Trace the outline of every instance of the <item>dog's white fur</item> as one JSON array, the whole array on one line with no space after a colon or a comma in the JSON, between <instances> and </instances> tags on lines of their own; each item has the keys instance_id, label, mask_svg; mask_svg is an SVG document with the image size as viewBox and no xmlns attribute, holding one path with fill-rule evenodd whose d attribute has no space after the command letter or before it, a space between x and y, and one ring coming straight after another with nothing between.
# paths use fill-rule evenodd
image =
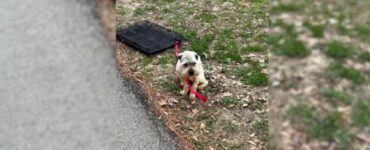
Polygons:
<instances>
[{"instance_id":1,"label":"dog's white fur","mask_svg":"<svg viewBox=\"0 0 370 150\"><path fill-rule=\"evenodd\" d=\"M176 75L180 80L180 84L181 84L183 88L181 92L182 95L187 95L189 91L189 90L186 84L186 79L189 79L192 83L192 84L191 88L196 91L198 89L202 89L208 85L208 81L206 79L204 75L204 71L202 65L201 59L199 55L192 51L185 51L183 52L178 54L177 57L177 61L175 71ZM190 98L192 99L196 98L194 94L190 93Z\"/></svg>"}]
</instances>

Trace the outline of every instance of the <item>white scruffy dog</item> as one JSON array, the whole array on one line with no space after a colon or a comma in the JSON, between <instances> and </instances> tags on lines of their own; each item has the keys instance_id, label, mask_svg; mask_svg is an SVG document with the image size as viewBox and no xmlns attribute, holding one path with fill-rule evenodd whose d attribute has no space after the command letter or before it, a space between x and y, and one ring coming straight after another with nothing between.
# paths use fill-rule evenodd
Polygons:
<instances>
[{"instance_id":1,"label":"white scruffy dog","mask_svg":"<svg viewBox=\"0 0 370 150\"><path fill-rule=\"evenodd\" d=\"M185 51L183 52L178 54L177 57L177 61L175 70L176 74L176 76L180 79L180 83L183 88L181 92L182 95L187 95L189 91L188 86L187 88L186 80L188 79L192 85L191 88L195 91L198 89L202 89L208 85L208 81L205 79L204 72L202 65L201 59L199 55L192 51ZM194 99L195 98L195 94L190 93L190 99Z\"/></svg>"}]
</instances>

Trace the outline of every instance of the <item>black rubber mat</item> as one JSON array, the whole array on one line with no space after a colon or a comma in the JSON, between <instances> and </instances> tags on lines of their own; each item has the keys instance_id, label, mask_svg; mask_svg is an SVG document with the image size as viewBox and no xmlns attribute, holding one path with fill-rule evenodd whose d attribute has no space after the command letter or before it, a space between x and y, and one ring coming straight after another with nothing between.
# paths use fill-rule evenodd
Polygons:
<instances>
[{"instance_id":1,"label":"black rubber mat","mask_svg":"<svg viewBox=\"0 0 370 150\"><path fill-rule=\"evenodd\" d=\"M124 29L118 29L116 33L116 39L144 53L149 54L155 54L163 51L174 46L176 38L180 43L182 40L182 36L179 34L170 30L155 24L148 21L142 21L135 23L135 24Z\"/></svg>"}]
</instances>

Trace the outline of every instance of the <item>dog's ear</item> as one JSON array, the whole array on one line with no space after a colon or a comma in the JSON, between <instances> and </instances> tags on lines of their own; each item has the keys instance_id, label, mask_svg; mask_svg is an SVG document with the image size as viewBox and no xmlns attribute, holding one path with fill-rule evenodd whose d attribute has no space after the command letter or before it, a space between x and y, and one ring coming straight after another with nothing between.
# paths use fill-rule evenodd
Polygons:
<instances>
[{"instance_id":1,"label":"dog's ear","mask_svg":"<svg viewBox=\"0 0 370 150\"><path fill-rule=\"evenodd\" d=\"M178 54L177 56L177 60L181 60L182 56L182 54Z\"/></svg>"}]
</instances>

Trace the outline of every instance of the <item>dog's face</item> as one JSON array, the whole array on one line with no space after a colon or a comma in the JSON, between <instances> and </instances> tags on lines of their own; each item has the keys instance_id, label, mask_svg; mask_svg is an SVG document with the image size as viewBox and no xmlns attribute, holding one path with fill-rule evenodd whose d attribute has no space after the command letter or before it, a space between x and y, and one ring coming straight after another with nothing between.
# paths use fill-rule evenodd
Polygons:
<instances>
[{"instance_id":1,"label":"dog's face","mask_svg":"<svg viewBox=\"0 0 370 150\"><path fill-rule=\"evenodd\" d=\"M185 51L181 53L180 52L177 56L177 59L176 70L180 72L181 76L186 77L195 76L199 75L201 66L201 63L200 56L195 53L196 52L189 51Z\"/></svg>"}]
</instances>

